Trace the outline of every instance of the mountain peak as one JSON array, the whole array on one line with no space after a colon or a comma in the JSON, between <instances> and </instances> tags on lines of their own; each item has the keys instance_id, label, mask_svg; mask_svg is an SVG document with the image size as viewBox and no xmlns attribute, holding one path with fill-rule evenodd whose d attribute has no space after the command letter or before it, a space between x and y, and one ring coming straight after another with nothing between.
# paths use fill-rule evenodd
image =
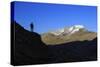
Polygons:
<instances>
[{"instance_id":1,"label":"mountain peak","mask_svg":"<svg viewBox=\"0 0 100 67\"><path fill-rule=\"evenodd\" d=\"M72 34L79 31L80 29L84 29L86 28L82 25L75 25L69 28L70 35L71 34Z\"/></svg>"},{"instance_id":2,"label":"mountain peak","mask_svg":"<svg viewBox=\"0 0 100 67\"><path fill-rule=\"evenodd\" d=\"M84 26L82 25L74 25L75 28L84 28Z\"/></svg>"},{"instance_id":3,"label":"mountain peak","mask_svg":"<svg viewBox=\"0 0 100 67\"><path fill-rule=\"evenodd\" d=\"M75 26L67 27L63 28L56 31L49 32L52 34L57 36L60 35L65 34L69 35L74 33L80 31L80 29L84 29L86 28L82 25L73 25Z\"/></svg>"},{"instance_id":4,"label":"mountain peak","mask_svg":"<svg viewBox=\"0 0 100 67\"><path fill-rule=\"evenodd\" d=\"M95 37L96 39L97 33L90 31L89 31L82 25L72 25L74 26L62 28L55 31L50 32L46 33L43 35L42 34L42 38L43 42L49 45L59 44L71 42L76 41L80 41L89 40L89 41L94 39Z\"/></svg>"}]
</instances>

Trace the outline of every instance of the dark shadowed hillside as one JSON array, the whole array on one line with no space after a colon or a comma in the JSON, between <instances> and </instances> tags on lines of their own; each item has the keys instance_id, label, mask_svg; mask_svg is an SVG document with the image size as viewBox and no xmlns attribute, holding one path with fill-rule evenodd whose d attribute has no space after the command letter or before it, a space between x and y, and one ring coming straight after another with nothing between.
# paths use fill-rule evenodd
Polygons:
<instances>
[{"instance_id":1,"label":"dark shadowed hillside","mask_svg":"<svg viewBox=\"0 0 100 67\"><path fill-rule=\"evenodd\" d=\"M18 24L16 22L12 22L11 24L11 28L12 42L12 56L11 60L12 60L11 64L18 65L33 64L42 63L46 63L47 61L47 54L48 56L47 51L47 47L41 40L41 39L40 35L34 32L30 32L26 30Z\"/></svg>"},{"instance_id":2,"label":"dark shadowed hillside","mask_svg":"<svg viewBox=\"0 0 100 67\"><path fill-rule=\"evenodd\" d=\"M52 63L68 62L85 61L90 61L97 60L97 38L94 39L90 41L86 40L87 41L75 41L71 42L58 45L54 44L55 45L48 45L42 42L41 37L40 35L34 32L31 32L26 30L17 23L16 22L12 22L11 25L11 41L12 39L11 44L11 64L14 65L22 65L37 64Z\"/></svg>"},{"instance_id":3,"label":"dark shadowed hillside","mask_svg":"<svg viewBox=\"0 0 100 67\"><path fill-rule=\"evenodd\" d=\"M71 62L76 61L74 62L79 61L90 61L97 60L97 38L93 39L95 40L89 41L77 41L63 44L57 45L53 46L55 45L51 45L50 47L50 44L48 50L49 48L49 56L53 59L50 61L55 63L60 62Z\"/></svg>"}]
</instances>

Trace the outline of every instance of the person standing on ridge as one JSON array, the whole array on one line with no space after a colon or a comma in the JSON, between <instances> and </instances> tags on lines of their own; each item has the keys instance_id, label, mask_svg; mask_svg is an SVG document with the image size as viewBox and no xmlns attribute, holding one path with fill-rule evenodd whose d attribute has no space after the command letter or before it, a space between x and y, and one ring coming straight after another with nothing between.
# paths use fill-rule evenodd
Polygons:
<instances>
[{"instance_id":1,"label":"person standing on ridge","mask_svg":"<svg viewBox=\"0 0 100 67\"><path fill-rule=\"evenodd\" d=\"M33 22L32 24L31 22L30 27L31 32L33 32Z\"/></svg>"}]
</instances>

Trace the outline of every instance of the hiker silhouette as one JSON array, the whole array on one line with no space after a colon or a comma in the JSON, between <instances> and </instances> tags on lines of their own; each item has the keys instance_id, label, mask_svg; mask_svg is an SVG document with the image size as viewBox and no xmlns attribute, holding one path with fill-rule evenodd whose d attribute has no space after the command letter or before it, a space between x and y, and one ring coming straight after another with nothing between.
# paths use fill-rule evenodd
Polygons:
<instances>
[{"instance_id":1,"label":"hiker silhouette","mask_svg":"<svg viewBox=\"0 0 100 67\"><path fill-rule=\"evenodd\" d=\"M31 22L30 27L31 32L33 32L33 22L32 24Z\"/></svg>"}]
</instances>

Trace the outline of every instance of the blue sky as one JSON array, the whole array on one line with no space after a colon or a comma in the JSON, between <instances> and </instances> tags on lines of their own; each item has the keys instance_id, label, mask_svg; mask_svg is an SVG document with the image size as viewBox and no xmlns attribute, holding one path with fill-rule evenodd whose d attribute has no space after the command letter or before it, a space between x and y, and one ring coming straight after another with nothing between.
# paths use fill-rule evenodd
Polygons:
<instances>
[{"instance_id":1,"label":"blue sky","mask_svg":"<svg viewBox=\"0 0 100 67\"><path fill-rule=\"evenodd\" d=\"M80 25L84 25L88 30L92 31L97 32L97 7L95 6L87 6L73 5L53 4L44 3L24 2L15 2L14 9L15 10L14 13L14 20L16 20L19 24L25 28L25 29L30 30L30 23L33 22L34 26L34 31L38 33L42 33L47 32L53 30L60 29L58 28L63 28L69 26L80 24Z\"/></svg>"}]
</instances>

